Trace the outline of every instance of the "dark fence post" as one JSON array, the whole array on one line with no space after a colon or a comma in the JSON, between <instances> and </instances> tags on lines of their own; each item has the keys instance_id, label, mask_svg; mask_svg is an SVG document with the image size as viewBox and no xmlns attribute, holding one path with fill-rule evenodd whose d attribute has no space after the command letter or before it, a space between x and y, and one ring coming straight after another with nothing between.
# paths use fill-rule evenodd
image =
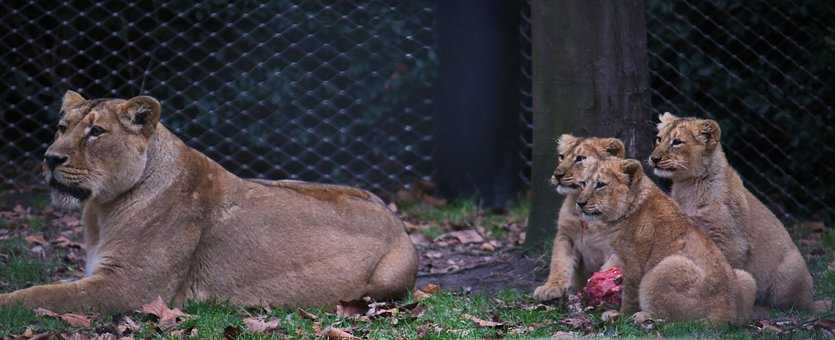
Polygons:
<instances>
[{"instance_id":1,"label":"dark fence post","mask_svg":"<svg viewBox=\"0 0 835 340\"><path fill-rule=\"evenodd\" d=\"M522 164L519 155L521 128L518 118L519 88L519 45L518 41L519 13L522 3L518 1L486 0L485 1L437 1L437 39L440 68L436 96L436 114L433 121L436 147L433 156L435 170L434 177L441 194L447 197L460 197L477 196L486 208L502 207L515 196L521 185L518 173Z\"/></svg>"},{"instance_id":2,"label":"dark fence post","mask_svg":"<svg viewBox=\"0 0 835 340\"><path fill-rule=\"evenodd\" d=\"M558 210L562 200L548 184L555 162L555 140L560 134L569 132L581 136L612 136L621 138L626 145L628 157L644 160L647 155L654 135L650 117L646 39L645 9L643 0L606 1L602 0L568 0L562 1L532 0L534 126L531 182L533 199L525 246L529 249L537 249L553 235Z\"/></svg>"}]
</instances>

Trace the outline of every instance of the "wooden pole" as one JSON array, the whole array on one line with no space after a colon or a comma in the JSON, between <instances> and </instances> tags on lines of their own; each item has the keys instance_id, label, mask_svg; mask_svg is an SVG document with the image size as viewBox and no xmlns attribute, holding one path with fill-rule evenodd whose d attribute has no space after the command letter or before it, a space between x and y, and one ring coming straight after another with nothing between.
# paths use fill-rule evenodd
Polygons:
<instances>
[{"instance_id":1,"label":"wooden pole","mask_svg":"<svg viewBox=\"0 0 835 340\"><path fill-rule=\"evenodd\" d=\"M562 200L548 183L555 165L555 140L561 133L572 133L578 136L619 137L625 143L628 157L642 160L647 157L654 133L649 107L650 101L646 44L645 6L643 0L533 0L531 4L533 44L533 98L534 119L532 181L532 208L527 229L526 248L538 249L550 239L555 231L557 212Z\"/></svg>"}]
</instances>

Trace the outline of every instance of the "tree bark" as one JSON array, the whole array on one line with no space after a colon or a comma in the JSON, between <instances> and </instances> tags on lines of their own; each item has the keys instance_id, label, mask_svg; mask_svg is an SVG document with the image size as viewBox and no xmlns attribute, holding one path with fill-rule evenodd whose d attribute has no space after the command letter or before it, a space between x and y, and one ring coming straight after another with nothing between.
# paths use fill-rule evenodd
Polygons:
<instances>
[{"instance_id":1,"label":"tree bark","mask_svg":"<svg viewBox=\"0 0 835 340\"><path fill-rule=\"evenodd\" d=\"M534 119L532 181L532 207L527 230L526 246L530 249L539 249L555 232L557 213L562 200L548 183L555 164L555 139L564 132L579 136L618 137L626 144L627 157L642 160L648 156L654 133L650 109L650 97L646 39L645 7L643 0L563 0L559 1L533 0L532 5Z\"/></svg>"}]
</instances>

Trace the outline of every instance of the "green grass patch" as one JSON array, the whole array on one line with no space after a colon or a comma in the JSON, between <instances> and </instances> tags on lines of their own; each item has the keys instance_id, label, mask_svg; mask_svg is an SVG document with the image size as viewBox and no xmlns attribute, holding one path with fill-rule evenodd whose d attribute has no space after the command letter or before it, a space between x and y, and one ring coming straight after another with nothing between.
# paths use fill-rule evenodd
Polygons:
<instances>
[{"instance_id":1,"label":"green grass patch","mask_svg":"<svg viewBox=\"0 0 835 340\"><path fill-rule=\"evenodd\" d=\"M37 332L50 332L63 330L69 328L64 322L53 318L43 318L39 317L29 309L19 306L4 306L0 308L0 338L13 335L18 335L24 332L28 326Z\"/></svg>"},{"instance_id":2,"label":"green grass patch","mask_svg":"<svg viewBox=\"0 0 835 340\"><path fill-rule=\"evenodd\" d=\"M10 291L20 289L34 285L47 282L51 271L55 268L55 264L49 260L42 260L29 256L25 241L19 238L0 241L0 254L3 254L5 258L0 260L0 291Z\"/></svg>"}]
</instances>

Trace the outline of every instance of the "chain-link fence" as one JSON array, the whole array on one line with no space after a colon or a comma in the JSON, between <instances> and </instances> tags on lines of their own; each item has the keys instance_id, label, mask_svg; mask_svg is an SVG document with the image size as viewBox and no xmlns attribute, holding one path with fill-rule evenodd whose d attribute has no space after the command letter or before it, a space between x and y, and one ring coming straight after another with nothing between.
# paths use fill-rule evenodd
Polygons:
<instances>
[{"instance_id":1,"label":"chain-link fence","mask_svg":"<svg viewBox=\"0 0 835 340\"><path fill-rule=\"evenodd\" d=\"M243 177L288 178L354 184L383 194L431 174L432 126L432 86L438 69L434 51L433 21L434 1L305 1L301 0L253 1L20 1L0 1L0 94L3 104L0 120L0 158L4 184L16 184L40 178L39 159L53 136L63 92L70 88L90 97L129 97L147 93L162 101L164 123L189 144Z\"/></svg>"},{"instance_id":2,"label":"chain-link fence","mask_svg":"<svg viewBox=\"0 0 835 340\"><path fill-rule=\"evenodd\" d=\"M835 25L831 18L835 16L835 4L825 0L798 2L760 0L743 2L733 1L647 0L647 23L653 111L655 115L668 111L684 116L699 116L717 119L721 123L723 145L732 165L739 171L749 189L760 198L781 218L788 221L817 218L835 219L835 160L835 117L831 103L835 96ZM520 30L526 64L521 73L530 81L530 6L522 14ZM529 141L532 124L530 101L521 103L521 118L530 127L522 139ZM528 179L530 168L530 142L522 158L528 164L522 175Z\"/></svg>"},{"instance_id":3,"label":"chain-link fence","mask_svg":"<svg viewBox=\"0 0 835 340\"><path fill-rule=\"evenodd\" d=\"M666 111L680 114L712 117L721 123L723 145L732 165L739 171L749 189L783 219L832 218L835 199L835 137L832 101L835 96L835 25L831 19L835 14L835 5L830 1L733 1L649 0L647 20L653 108L659 113Z\"/></svg>"}]
</instances>

